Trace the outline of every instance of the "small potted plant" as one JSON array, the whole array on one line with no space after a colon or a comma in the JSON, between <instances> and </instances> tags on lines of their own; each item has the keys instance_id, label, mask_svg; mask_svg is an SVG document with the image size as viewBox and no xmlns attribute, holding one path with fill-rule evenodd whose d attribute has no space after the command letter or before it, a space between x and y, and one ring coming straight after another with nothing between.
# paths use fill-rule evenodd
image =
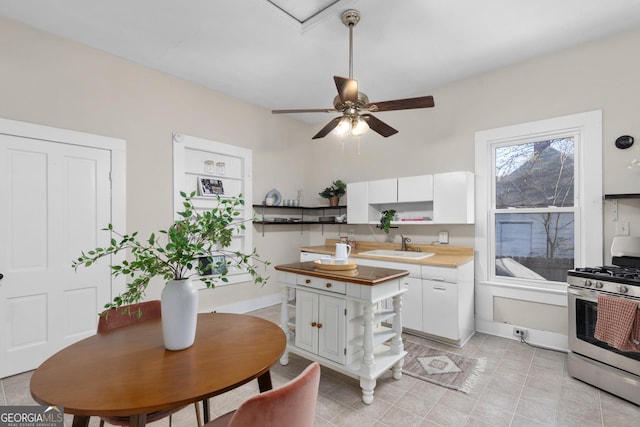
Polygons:
<instances>
[{"instance_id":1,"label":"small potted plant","mask_svg":"<svg viewBox=\"0 0 640 427\"><path fill-rule=\"evenodd\" d=\"M214 288L217 281L228 282L226 275L229 267L248 271L255 283L264 284L267 280L260 275L253 264L255 260L267 266L270 262L261 260L256 251L247 254L224 249L231 245L233 233L246 229L243 222L236 219L240 213L237 209L245 203L241 197L217 197L217 207L200 212L192 202L195 192L188 195L181 191L184 211L178 212L179 218L168 229L153 233L145 240L139 239L136 232L129 234L120 234L109 224L104 230L111 232L113 236L108 247L95 249L82 253L72 264L73 268L89 267L100 259L126 250L130 257L119 265L111 265L111 275L128 277L126 290L104 306L107 310L141 302L152 277L163 278L166 283L161 295L163 334L166 349L177 350L189 347L194 341L197 315L197 290L191 284L191 276L198 276L207 288ZM212 261L202 262L202 260L218 260L215 266Z\"/></svg>"},{"instance_id":2,"label":"small potted plant","mask_svg":"<svg viewBox=\"0 0 640 427\"><path fill-rule=\"evenodd\" d=\"M341 180L335 180L331 186L327 187L321 192L318 194L323 198L329 199L330 206L338 206L340 199L346 192L346 184Z\"/></svg>"},{"instance_id":3,"label":"small potted plant","mask_svg":"<svg viewBox=\"0 0 640 427\"><path fill-rule=\"evenodd\" d=\"M380 223L379 228L381 228L385 233L389 233L390 225L391 227L391 222L394 218L396 211L392 209L388 209L390 210L385 210L381 212Z\"/></svg>"}]
</instances>

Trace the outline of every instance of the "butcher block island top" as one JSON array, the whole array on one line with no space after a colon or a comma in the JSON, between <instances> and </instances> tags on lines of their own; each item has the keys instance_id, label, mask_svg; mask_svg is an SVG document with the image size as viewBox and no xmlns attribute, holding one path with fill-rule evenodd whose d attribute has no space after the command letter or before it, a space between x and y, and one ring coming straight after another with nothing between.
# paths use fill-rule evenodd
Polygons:
<instances>
[{"instance_id":1,"label":"butcher block island top","mask_svg":"<svg viewBox=\"0 0 640 427\"><path fill-rule=\"evenodd\" d=\"M354 269L350 270L324 270L318 264L313 261L307 262L299 262L275 266L275 270L316 277L335 280L363 285L372 286L406 276L410 273L405 270L366 266L358 266Z\"/></svg>"}]
</instances>

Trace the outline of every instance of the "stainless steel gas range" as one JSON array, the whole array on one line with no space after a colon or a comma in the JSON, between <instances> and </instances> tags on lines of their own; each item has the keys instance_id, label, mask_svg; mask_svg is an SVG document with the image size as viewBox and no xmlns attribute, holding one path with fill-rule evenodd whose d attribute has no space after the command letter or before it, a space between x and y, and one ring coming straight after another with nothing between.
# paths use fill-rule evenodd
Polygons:
<instances>
[{"instance_id":1,"label":"stainless steel gas range","mask_svg":"<svg viewBox=\"0 0 640 427\"><path fill-rule=\"evenodd\" d=\"M612 246L612 266L577 268L568 272L569 351L568 362L569 374L573 377L593 385L634 403L640 405L640 351L623 351L595 338L596 325L598 317L598 299L601 295L635 301L640 306L640 237L616 237Z\"/></svg>"}]
</instances>

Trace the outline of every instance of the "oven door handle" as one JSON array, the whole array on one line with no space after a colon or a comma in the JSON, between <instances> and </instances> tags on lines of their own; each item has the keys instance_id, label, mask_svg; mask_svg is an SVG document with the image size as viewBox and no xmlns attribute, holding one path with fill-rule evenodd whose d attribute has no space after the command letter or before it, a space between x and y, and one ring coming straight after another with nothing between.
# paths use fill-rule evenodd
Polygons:
<instances>
[{"instance_id":1,"label":"oven door handle","mask_svg":"<svg viewBox=\"0 0 640 427\"><path fill-rule=\"evenodd\" d=\"M580 298L581 299L586 300L597 303L597 297L600 292L593 290L578 289L569 287L568 286L567 291L568 293Z\"/></svg>"}]
</instances>

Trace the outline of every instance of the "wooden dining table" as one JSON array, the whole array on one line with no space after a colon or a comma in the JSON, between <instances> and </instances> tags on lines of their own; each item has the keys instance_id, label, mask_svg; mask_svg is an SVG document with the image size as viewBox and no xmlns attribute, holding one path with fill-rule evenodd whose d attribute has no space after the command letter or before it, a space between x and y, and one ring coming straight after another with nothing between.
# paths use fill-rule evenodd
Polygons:
<instances>
[{"instance_id":1,"label":"wooden dining table","mask_svg":"<svg viewBox=\"0 0 640 427\"><path fill-rule=\"evenodd\" d=\"M241 314L209 313L199 314L195 342L191 347L176 352L164 349L160 319L144 321L92 336L69 346L49 358L33 372L30 384L31 395L39 404L64 406L64 413L74 414L73 427L88 426L90 416L130 416L130 426L143 427L146 422L146 414L180 407L201 401L205 403L204 420L209 421L207 399L238 387L254 379L258 380L260 392L271 389L270 367L278 361L285 348L286 342L285 334L279 326L265 319Z\"/></svg>"}]
</instances>

